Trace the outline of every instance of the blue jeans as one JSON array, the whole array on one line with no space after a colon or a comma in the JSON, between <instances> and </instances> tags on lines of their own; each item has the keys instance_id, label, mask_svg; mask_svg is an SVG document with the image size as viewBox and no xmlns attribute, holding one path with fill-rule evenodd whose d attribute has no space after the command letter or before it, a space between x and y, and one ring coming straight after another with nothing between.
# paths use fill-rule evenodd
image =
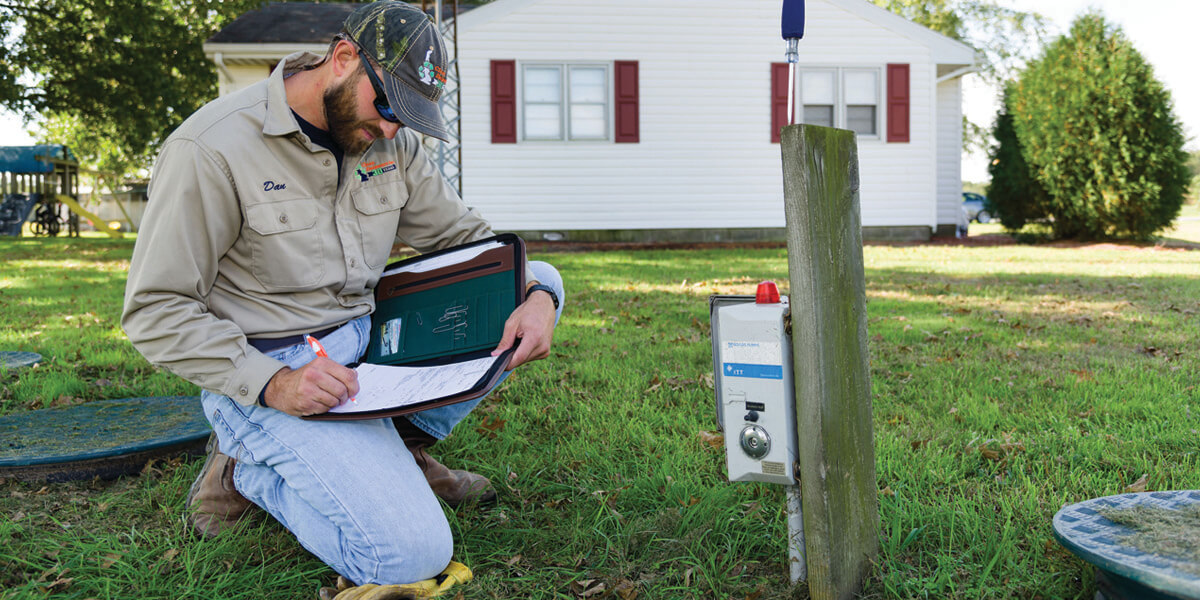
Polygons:
<instances>
[{"instance_id":1,"label":"blue jeans","mask_svg":"<svg viewBox=\"0 0 1200 600\"><path fill-rule=\"evenodd\" d=\"M267 407L241 405L224 396L203 391L201 398L204 410L216 434L221 452L235 458L234 485L242 495L264 509L296 536L300 544L345 577L357 583L409 583L436 576L449 563L453 549L451 531L440 504L389 418L338 422L304 420ZM343 326L321 340L330 358L345 364L355 361L364 354L369 338L370 320L366 315ZM414 424L441 440L483 399L423 411L409 416ZM267 353L295 369L315 358L307 344L296 344ZM557 321L565 294L559 273L548 263L530 262L531 269L539 281L554 288L560 299Z\"/></svg>"}]
</instances>

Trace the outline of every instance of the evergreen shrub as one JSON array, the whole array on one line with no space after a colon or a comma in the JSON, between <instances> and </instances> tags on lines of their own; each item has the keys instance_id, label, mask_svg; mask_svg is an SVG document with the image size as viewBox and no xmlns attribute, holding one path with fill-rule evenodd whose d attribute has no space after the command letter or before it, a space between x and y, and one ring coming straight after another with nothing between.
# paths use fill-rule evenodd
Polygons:
<instances>
[{"instance_id":1,"label":"evergreen shrub","mask_svg":"<svg viewBox=\"0 0 1200 600\"><path fill-rule=\"evenodd\" d=\"M1046 211L1055 237L1144 239L1170 224L1178 214L1190 181L1182 127L1173 113L1170 94L1155 77L1152 68L1117 27L1107 22L1099 12L1088 12L1075 19L1069 34L1051 43L1042 56L1029 65L1012 88L1009 105L1021 153L1035 180L1046 190Z\"/></svg>"},{"instance_id":2,"label":"evergreen shrub","mask_svg":"<svg viewBox=\"0 0 1200 600\"><path fill-rule=\"evenodd\" d=\"M1033 176L1023 154L1013 123L1013 117L1009 108L1010 91L1006 89L993 131L993 137L996 143L990 150L988 171L991 180L986 193L986 208L1007 230L1016 231L1028 223L1044 220L1049 216L1047 193Z\"/></svg>"}]
</instances>

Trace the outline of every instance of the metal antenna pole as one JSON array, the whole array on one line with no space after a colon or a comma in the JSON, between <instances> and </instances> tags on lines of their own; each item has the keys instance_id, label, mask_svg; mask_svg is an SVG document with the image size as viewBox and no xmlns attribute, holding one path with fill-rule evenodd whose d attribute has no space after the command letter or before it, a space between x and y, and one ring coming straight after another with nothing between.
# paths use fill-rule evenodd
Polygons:
<instances>
[{"instance_id":1,"label":"metal antenna pole","mask_svg":"<svg viewBox=\"0 0 1200 600\"><path fill-rule=\"evenodd\" d=\"M787 121L789 125L795 125L795 92L797 65L799 57L798 42L803 37L805 21L804 0L782 0L781 35L786 42L786 60L788 64ZM799 466L795 468L797 484L787 487L788 540L790 581L794 584L807 580L807 562ZM789 236L793 234L789 228Z\"/></svg>"},{"instance_id":2,"label":"metal antenna pole","mask_svg":"<svg viewBox=\"0 0 1200 600\"><path fill-rule=\"evenodd\" d=\"M807 569L801 495L801 488L799 484L787 487L788 542L789 554L790 576L791 583L795 584L807 580Z\"/></svg>"},{"instance_id":3,"label":"metal antenna pole","mask_svg":"<svg viewBox=\"0 0 1200 600\"><path fill-rule=\"evenodd\" d=\"M786 60L788 64L788 80L787 103L788 125L795 124L795 83L798 59L798 38L787 38Z\"/></svg>"},{"instance_id":4,"label":"metal antenna pole","mask_svg":"<svg viewBox=\"0 0 1200 600\"><path fill-rule=\"evenodd\" d=\"M795 90L797 65L799 56L798 49L798 42L804 36L805 14L803 0L783 0L782 5L781 30L782 37L786 42L786 60L788 68L787 110L788 116L787 121L789 125L795 123Z\"/></svg>"}]
</instances>

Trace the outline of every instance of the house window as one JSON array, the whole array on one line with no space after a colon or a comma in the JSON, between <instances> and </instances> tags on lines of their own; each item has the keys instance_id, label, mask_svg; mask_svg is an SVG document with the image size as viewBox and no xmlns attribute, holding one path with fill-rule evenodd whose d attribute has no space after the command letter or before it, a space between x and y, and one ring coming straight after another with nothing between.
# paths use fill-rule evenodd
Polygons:
<instances>
[{"instance_id":1,"label":"house window","mask_svg":"<svg viewBox=\"0 0 1200 600\"><path fill-rule=\"evenodd\" d=\"M848 129L864 137L879 137L880 69L864 68L810 68L801 70L798 85L797 95L801 100L797 115L800 121L810 124Z\"/></svg>"},{"instance_id":2,"label":"house window","mask_svg":"<svg viewBox=\"0 0 1200 600\"><path fill-rule=\"evenodd\" d=\"M829 127L835 127L836 86L835 82L837 74L835 70L805 70L802 74L800 95L803 100L801 119L804 123Z\"/></svg>"},{"instance_id":3,"label":"house window","mask_svg":"<svg viewBox=\"0 0 1200 600\"><path fill-rule=\"evenodd\" d=\"M607 65L541 64L529 64L522 67L522 112L524 140L553 140L558 141L609 140L609 78Z\"/></svg>"}]
</instances>

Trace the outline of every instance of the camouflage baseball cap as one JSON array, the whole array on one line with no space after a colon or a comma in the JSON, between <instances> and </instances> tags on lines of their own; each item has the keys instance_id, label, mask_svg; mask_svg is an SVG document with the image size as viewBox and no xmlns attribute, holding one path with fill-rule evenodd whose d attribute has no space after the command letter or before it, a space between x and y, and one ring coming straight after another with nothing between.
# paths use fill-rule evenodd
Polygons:
<instances>
[{"instance_id":1,"label":"camouflage baseball cap","mask_svg":"<svg viewBox=\"0 0 1200 600\"><path fill-rule=\"evenodd\" d=\"M371 58L383 68L383 82L389 105L405 126L424 134L450 141L438 104L446 79L447 56L443 40L431 18L418 8L405 2L393 0L383 0L368 4L354 11L345 21L343 31Z\"/></svg>"}]
</instances>

